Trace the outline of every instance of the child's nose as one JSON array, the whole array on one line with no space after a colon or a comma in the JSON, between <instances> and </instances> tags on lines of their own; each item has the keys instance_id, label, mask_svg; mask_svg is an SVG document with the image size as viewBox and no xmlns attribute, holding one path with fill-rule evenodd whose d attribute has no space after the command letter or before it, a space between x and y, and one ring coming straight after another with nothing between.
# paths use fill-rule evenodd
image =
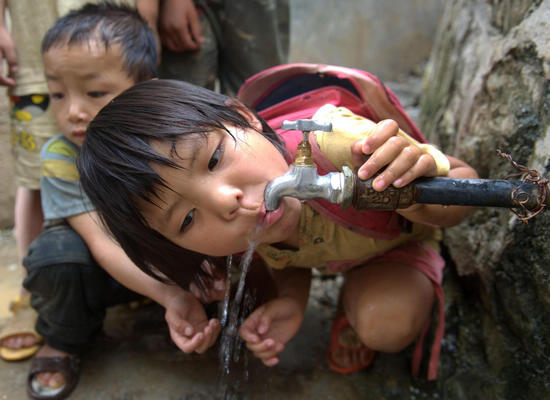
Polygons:
<instances>
[{"instance_id":1,"label":"child's nose","mask_svg":"<svg viewBox=\"0 0 550 400\"><path fill-rule=\"evenodd\" d=\"M84 108L79 102L75 101L72 101L69 106L68 115L69 121L74 122L85 120L86 116L86 114Z\"/></svg>"},{"instance_id":2,"label":"child's nose","mask_svg":"<svg viewBox=\"0 0 550 400\"><path fill-rule=\"evenodd\" d=\"M240 201L242 198L242 191L236 187L227 185L220 185L217 189L213 194L213 202L217 212L225 219L230 220L234 218L240 206Z\"/></svg>"}]
</instances>

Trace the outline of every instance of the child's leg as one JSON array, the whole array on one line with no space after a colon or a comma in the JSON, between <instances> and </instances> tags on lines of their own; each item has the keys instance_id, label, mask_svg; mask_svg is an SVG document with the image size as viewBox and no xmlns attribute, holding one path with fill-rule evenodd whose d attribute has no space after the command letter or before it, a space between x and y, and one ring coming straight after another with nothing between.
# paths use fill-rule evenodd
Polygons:
<instances>
[{"instance_id":1,"label":"child's leg","mask_svg":"<svg viewBox=\"0 0 550 400\"><path fill-rule=\"evenodd\" d=\"M14 216L16 245L17 245L18 265L22 265L22 260L27 252L31 242L39 235L42 229L43 217L39 190L34 190L23 186L19 186L16 191ZM28 348L37 344L40 340L37 335L30 333L18 333L9 336L1 340L1 345L11 349L15 349ZM19 293L19 297L23 303L29 294L21 285ZM36 315L29 312L28 315L34 315L34 319L29 319L29 323L34 324ZM25 276L25 271L23 268L22 273L23 280Z\"/></svg>"},{"instance_id":2,"label":"child's leg","mask_svg":"<svg viewBox=\"0 0 550 400\"><path fill-rule=\"evenodd\" d=\"M20 96L10 96L10 121L12 138L11 142L15 165L14 169L17 188L16 192L14 213L15 231L19 265L26 254L30 244L41 233L43 222L43 216L40 195L40 151L43 144L58 132L54 116L49 105L49 96L45 94L31 94ZM0 345L9 349L20 349L30 356L32 352L23 350L35 348L40 339L29 326L34 324L36 316L30 309L22 305L28 301L28 294L22 286L19 295L19 309L24 312L15 312L7 325L15 327L9 331L14 333L2 339ZM14 351L12 360L22 359Z\"/></svg>"},{"instance_id":3,"label":"child's leg","mask_svg":"<svg viewBox=\"0 0 550 400\"><path fill-rule=\"evenodd\" d=\"M353 269L346 274L346 279L340 294L339 313L345 313L351 329L340 318L336 317L333 327L338 337L331 337L331 346L329 350L329 363L334 370L345 373L359 370L369 365L373 356L372 350L387 352L397 352L403 349L416 339L430 315L434 296L433 284L425 274L414 268L395 261L388 261L378 258L367 265ZM357 341L363 342L364 346L358 345Z\"/></svg>"},{"instance_id":4,"label":"child's leg","mask_svg":"<svg viewBox=\"0 0 550 400\"><path fill-rule=\"evenodd\" d=\"M31 304L39 313L36 329L44 338L46 343L35 356L35 360L51 357L64 357L81 353L89 344L94 335L101 329L107 306L138 299L139 295L125 288L112 279L103 269L96 264L84 242L77 233L67 225L60 225L46 230L32 243L28 255L23 261L28 274L24 282L24 287L32 293ZM33 374L35 379L43 385L53 387L62 386L66 381L63 375L54 370L49 372L40 372Z\"/></svg>"},{"instance_id":5,"label":"child's leg","mask_svg":"<svg viewBox=\"0 0 550 400\"><path fill-rule=\"evenodd\" d=\"M414 268L393 262L387 262L379 259L375 262L347 272L346 281L342 289L342 298L345 312L351 325L357 333L362 342L368 347L374 350L391 353L401 351L416 339L430 316L434 299L434 293L433 284L426 275Z\"/></svg>"},{"instance_id":6,"label":"child's leg","mask_svg":"<svg viewBox=\"0 0 550 400\"><path fill-rule=\"evenodd\" d=\"M32 241L37 238L41 231L44 220L42 210L40 194L40 190L35 190L21 186L17 188L15 202L15 232L19 261L21 262L23 258L27 253L29 247Z\"/></svg>"}]
</instances>

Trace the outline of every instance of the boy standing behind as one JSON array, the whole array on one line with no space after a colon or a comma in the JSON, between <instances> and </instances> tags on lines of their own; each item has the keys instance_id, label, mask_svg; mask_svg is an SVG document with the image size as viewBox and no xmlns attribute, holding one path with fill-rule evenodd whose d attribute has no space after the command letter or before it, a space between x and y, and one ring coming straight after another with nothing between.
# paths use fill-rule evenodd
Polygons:
<instances>
[{"instance_id":1,"label":"boy standing behind","mask_svg":"<svg viewBox=\"0 0 550 400\"><path fill-rule=\"evenodd\" d=\"M154 279L139 270L103 228L92 205L81 189L75 162L89 123L99 110L121 92L138 82L154 78L157 73L157 54L154 34L135 10L127 6L106 2L97 5L89 4L60 18L46 34L42 43L42 51L48 87L56 120L61 132L43 146L41 154L41 187L46 230L32 243L24 264L28 274L23 286L32 293L31 304L39 313L36 329L45 338L45 344L38 352L32 362L27 389L31 398L66 398L76 386L79 374L79 355L102 326L106 307L135 299L141 294L151 298L166 308L166 317L173 341L184 351L204 351L216 339L219 323L215 320L208 320L199 302L189 293L176 286L169 286ZM190 340L179 334L190 330L195 334Z\"/></svg>"}]
</instances>

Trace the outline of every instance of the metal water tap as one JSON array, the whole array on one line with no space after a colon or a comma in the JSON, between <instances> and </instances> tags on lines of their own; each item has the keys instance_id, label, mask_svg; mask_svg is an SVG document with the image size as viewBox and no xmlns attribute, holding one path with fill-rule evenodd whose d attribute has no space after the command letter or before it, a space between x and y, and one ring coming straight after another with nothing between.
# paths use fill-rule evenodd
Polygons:
<instances>
[{"instance_id":1,"label":"metal water tap","mask_svg":"<svg viewBox=\"0 0 550 400\"><path fill-rule=\"evenodd\" d=\"M343 209L352 205L358 210L394 210L408 207L415 203L428 204L503 207L511 208L524 221L550 208L550 197L549 180L544 178L534 171L522 166L522 173L528 172L525 179L521 181L482 179L464 179L444 177L420 178L401 188L391 186L380 192L373 189L372 184L375 176L363 181L346 166L342 167L342 172L333 172L320 176L311 156L312 150L308 140L310 131L318 131L332 132L332 124L306 119L293 121L283 121L282 129L302 130L302 141L298 146L295 160L288 172L267 184L264 195L266 210L272 211L278 208L282 197L289 196L302 200L317 199L324 199L332 203L340 204Z\"/></svg>"},{"instance_id":2,"label":"metal water tap","mask_svg":"<svg viewBox=\"0 0 550 400\"><path fill-rule=\"evenodd\" d=\"M333 203L338 203L345 207L346 199L352 199L349 192L346 196L345 189L353 190L353 172L345 166L343 173L334 172L319 176L316 165L313 163L311 146L308 139L310 131L319 131L332 132L332 123L324 123L309 119L300 119L295 121L283 121L282 129L302 131L302 141L298 146L295 160L288 172L270 182L265 190L265 205L267 211L272 211L278 208L282 197L288 196L303 200L321 198Z\"/></svg>"}]
</instances>

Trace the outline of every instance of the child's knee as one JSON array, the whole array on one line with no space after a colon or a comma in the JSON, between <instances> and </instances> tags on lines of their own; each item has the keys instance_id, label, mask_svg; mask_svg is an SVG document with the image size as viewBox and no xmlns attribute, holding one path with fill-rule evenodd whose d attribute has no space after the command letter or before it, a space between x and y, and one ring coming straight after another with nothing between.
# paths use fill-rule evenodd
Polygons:
<instances>
[{"instance_id":1,"label":"child's knee","mask_svg":"<svg viewBox=\"0 0 550 400\"><path fill-rule=\"evenodd\" d=\"M52 293L62 293L64 288L71 287L81 281L85 281L84 270L94 266L95 262L84 242L76 232L66 225L45 230L31 245L29 251L22 263L27 271L27 275L22 285L34 294L49 297Z\"/></svg>"},{"instance_id":2,"label":"child's knee","mask_svg":"<svg viewBox=\"0 0 550 400\"><path fill-rule=\"evenodd\" d=\"M370 309L365 312L361 312L356 318L355 326L358 336L365 345L373 350L390 353L395 353L400 351L407 347L415 340L419 333L418 323L410 316L406 316L385 312L381 312L374 309Z\"/></svg>"}]
</instances>

